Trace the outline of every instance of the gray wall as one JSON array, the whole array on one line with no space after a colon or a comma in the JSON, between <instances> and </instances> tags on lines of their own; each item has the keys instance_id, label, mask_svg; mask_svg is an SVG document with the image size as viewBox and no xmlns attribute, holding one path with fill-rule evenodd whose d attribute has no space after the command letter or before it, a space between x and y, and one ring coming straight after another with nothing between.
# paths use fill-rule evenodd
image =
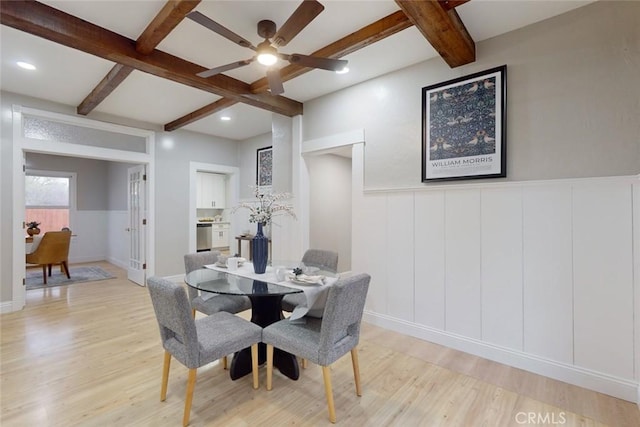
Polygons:
<instances>
[{"instance_id":1,"label":"gray wall","mask_svg":"<svg viewBox=\"0 0 640 427\"><path fill-rule=\"evenodd\" d=\"M126 211L128 208L127 202L128 196L128 170L133 165L116 162L108 162L107 171L108 190L107 203L107 209L113 211Z\"/></svg>"},{"instance_id":2,"label":"gray wall","mask_svg":"<svg viewBox=\"0 0 640 427\"><path fill-rule=\"evenodd\" d=\"M451 70L439 57L306 103L303 119L304 141L359 128L365 128L365 189L421 186L421 88L426 86L507 63L507 181L640 174L640 84L640 2L597 2L568 13L477 44L477 62Z\"/></svg>"},{"instance_id":3,"label":"gray wall","mask_svg":"<svg viewBox=\"0 0 640 427\"><path fill-rule=\"evenodd\" d=\"M352 184L352 159L330 154L304 157L309 173L310 208L309 219L309 247L336 251L339 255L338 271L342 272L351 270L351 221L352 212L351 208L352 194L351 188Z\"/></svg>"}]
</instances>

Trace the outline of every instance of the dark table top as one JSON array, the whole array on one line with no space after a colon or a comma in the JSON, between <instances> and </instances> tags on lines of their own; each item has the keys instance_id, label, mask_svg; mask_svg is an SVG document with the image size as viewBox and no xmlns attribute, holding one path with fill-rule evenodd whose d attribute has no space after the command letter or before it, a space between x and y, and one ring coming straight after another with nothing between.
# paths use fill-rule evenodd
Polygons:
<instances>
[{"instance_id":1,"label":"dark table top","mask_svg":"<svg viewBox=\"0 0 640 427\"><path fill-rule=\"evenodd\" d=\"M219 294L252 296L263 295L283 295L301 293L301 290L289 287L243 277L206 268L195 270L185 276L185 281L189 286L205 292L210 292Z\"/></svg>"}]
</instances>

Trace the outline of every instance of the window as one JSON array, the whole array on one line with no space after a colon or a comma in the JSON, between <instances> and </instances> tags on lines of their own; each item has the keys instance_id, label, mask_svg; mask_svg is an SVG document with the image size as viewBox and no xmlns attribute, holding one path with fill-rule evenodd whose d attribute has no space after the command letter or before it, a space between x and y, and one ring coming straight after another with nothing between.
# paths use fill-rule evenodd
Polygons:
<instances>
[{"instance_id":1,"label":"window","mask_svg":"<svg viewBox=\"0 0 640 427\"><path fill-rule=\"evenodd\" d=\"M73 174L69 173L49 172L40 172L28 171L25 180L25 222L30 222L35 221L40 223L39 227L42 233L49 231L57 231L65 227L73 228L70 222L70 215L72 204L72 193Z\"/></svg>"}]
</instances>

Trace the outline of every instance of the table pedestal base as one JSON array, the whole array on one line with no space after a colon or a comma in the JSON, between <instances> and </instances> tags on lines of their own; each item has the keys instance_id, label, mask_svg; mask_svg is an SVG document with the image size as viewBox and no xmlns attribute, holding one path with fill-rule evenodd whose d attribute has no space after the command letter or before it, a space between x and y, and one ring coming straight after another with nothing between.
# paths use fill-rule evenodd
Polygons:
<instances>
[{"instance_id":1,"label":"table pedestal base","mask_svg":"<svg viewBox=\"0 0 640 427\"><path fill-rule=\"evenodd\" d=\"M282 314L281 307L282 295L249 295L252 305L252 316L251 321L261 327L265 327L284 318ZM299 368L297 360L295 356L287 352L274 348L274 367L280 370L281 373L291 379L296 380L299 378ZM235 353L230 368L230 376L233 381L251 373L251 354L250 347ZM258 345L258 363L261 365L266 362L266 346L263 342Z\"/></svg>"}]
</instances>

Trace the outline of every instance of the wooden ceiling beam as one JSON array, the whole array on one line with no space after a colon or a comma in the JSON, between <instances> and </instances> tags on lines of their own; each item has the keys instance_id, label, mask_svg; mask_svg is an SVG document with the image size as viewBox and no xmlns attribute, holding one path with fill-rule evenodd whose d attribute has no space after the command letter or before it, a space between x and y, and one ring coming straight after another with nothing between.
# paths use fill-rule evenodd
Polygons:
<instances>
[{"instance_id":1,"label":"wooden ceiling beam","mask_svg":"<svg viewBox=\"0 0 640 427\"><path fill-rule=\"evenodd\" d=\"M202 1L200 0L169 0L158 13L136 41L136 50L141 53L146 55L152 52L164 38L168 36L171 31Z\"/></svg>"},{"instance_id":2,"label":"wooden ceiling beam","mask_svg":"<svg viewBox=\"0 0 640 427\"><path fill-rule=\"evenodd\" d=\"M475 43L467 31L457 12L453 8L446 10L441 1L432 0L426 1L404 0L394 0L445 61L452 68L467 64L475 61Z\"/></svg>"},{"instance_id":3,"label":"wooden ceiling beam","mask_svg":"<svg viewBox=\"0 0 640 427\"><path fill-rule=\"evenodd\" d=\"M81 103L76 107L77 114L84 115L88 114L119 86L134 69L131 67L120 64L116 64Z\"/></svg>"},{"instance_id":4,"label":"wooden ceiling beam","mask_svg":"<svg viewBox=\"0 0 640 427\"><path fill-rule=\"evenodd\" d=\"M223 75L219 75L204 79L195 74L206 70L206 68L156 49L146 56L136 50L136 42L123 36L38 2L24 0L16 1L0 1L0 22L5 25L108 60L129 67L160 77L240 102L288 116L302 115L302 103L280 96L273 96L269 94L251 94L249 84Z\"/></svg>"},{"instance_id":5,"label":"wooden ceiling beam","mask_svg":"<svg viewBox=\"0 0 640 427\"><path fill-rule=\"evenodd\" d=\"M449 11L447 10L453 9L461 5L470 1L471 0L437 0L439 1L441 6L444 10Z\"/></svg>"},{"instance_id":6,"label":"wooden ceiling beam","mask_svg":"<svg viewBox=\"0 0 640 427\"><path fill-rule=\"evenodd\" d=\"M150 54L160 42L183 20L185 16L199 4L201 0L169 0L142 33L136 42L136 50L142 54ZM77 113L81 115L87 115L119 86L134 69L131 67L120 64L116 64L109 72L81 103L77 108Z\"/></svg>"},{"instance_id":7,"label":"wooden ceiling beam","mask_svg":"<svg viewBox=\"0 0 640 427\"><path fill-rule=\"evenodd\" d=\"M310 55L338 59L349 54L399 32L413 25L403 11L397 11L333 43L322 48ZM222 108L219 107L226 104L219 100L171 122L165 125L165 130L173 130L215 113L236 103L234 102ZM280 70L282 82L287 81L313 70L314 69L291 64ZM255 93L267 92L269 85L267 79L261 78L251 84L251 91Z\"/></svg>"},{"instance_id":8,"label":"wooden ceiling beam","mask_svg":"<svg viewBox=\"0 0 640 427\"><path fill-rule=\"evenodd\" d=\"M233 105L237 104L237 101L226 98L221 98L215 102L190 113L171 122L164 125L164 131L173 131L208 116L225 109Z\"/></svg>"}]
</instances>

